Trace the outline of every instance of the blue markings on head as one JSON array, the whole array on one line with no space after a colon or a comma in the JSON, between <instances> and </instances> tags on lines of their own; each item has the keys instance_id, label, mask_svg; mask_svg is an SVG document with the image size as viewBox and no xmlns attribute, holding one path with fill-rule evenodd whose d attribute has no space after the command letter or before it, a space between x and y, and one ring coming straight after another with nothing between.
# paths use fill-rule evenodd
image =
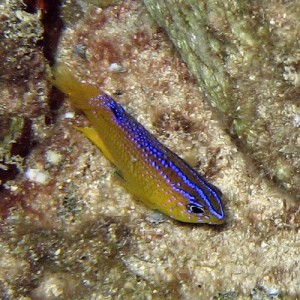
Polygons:
<instances>
[{"instance_id":1,"label":"blue markings on head","mask_svg":"<svg viewBox=\"0 0 300 300\"><path fill-rule=\"evenodd\" d=\"M193 174L205 188L208 191L209 195L207 195L203 189L199 186L190 180L176 165L171 162L170 166L183 181L187 186L195 191L196 191L199 196L200 199L204 201L211 214L215 216L215 217L219 219L223 219L224 217L224 212L223 212L221 199L217 192L204 180L193 170L189 167L190 171L192 171ZM212 205L211 201L208 196L212 196L214 200L216 200L218 204L218 207L220 211L216 211L216 210ZM199 202L193 199L190 198L191 202L194 200L194 204ZM181 193L182 193L182 189L178 189Z\"/></svg>"},{"instance_id":2,"label":"blue markings on head","mask_svg":"<svg viewBox=\"0 0 300 300\"><path fill-rule=\"evenodd\" d=\"M148 142L144 142L144 147L146 147L158 161L161 166L168 169L172 170L182 181L182 183L178 182L172 184L170 179L168 176L164 176L165 180L171 184L172 188L178 192L185 197L188 201L187 210L192 213L201 215L204 213L204 209L208 209L211 214L215 217L220 220L224 219L224 214L222 206L222 202L217 189L215 191L214 187L201 178L199 174L195 171L179 157L175 154L169 151L169 150L164 153L157 149L163 147L163 150L166 149L162 144L156 145L147 141ZM185 184L189 189L194 191L197 196L192 195L183 189ZM203 206L199 201L201 199L205 203L206 207ZM189 179L189 175L192 176L193 180ZM218 205L213 205L212 201L217 204ZM168 155L168 153L172 153L172 155ZM179 188L180 185L183 188Z\"/></svg>"}]
</instances>

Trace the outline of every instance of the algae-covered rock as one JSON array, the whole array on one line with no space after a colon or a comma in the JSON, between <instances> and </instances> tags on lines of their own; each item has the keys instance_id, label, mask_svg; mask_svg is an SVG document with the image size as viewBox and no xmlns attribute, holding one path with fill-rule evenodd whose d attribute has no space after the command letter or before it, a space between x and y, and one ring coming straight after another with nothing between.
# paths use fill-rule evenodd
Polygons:
<instances>
[{"instance_id":1,"label":"algae-covered rock","mask_svg":"<svg viewBox=\"0 0 300 300\"><path fill-rule=\"evenodd\" d=\"M152 210L133 198L123 189L114 169L100 152L80 133L71 126L90 126L84 116L54 91L45 103L46 88L40 98L34 96L37 81L46 87L42 76L43 56L39 64L31 65L30 78L38 81L18 80L17 84L4 78L22 78L15 69L0 79L6 83L0 104L0 138L12 141L22 137L22 120L30 119L33 143L18 176L6 182L0 194L0 294L3 299L130 299L134 300L215 299L224 300L299 299L299 242L300 220L299 205L288 195L269 184L239 151L205 103L196 83L161 29L154 22L138 0L123 1L103 8L94 1L64 1L54 11L51 25L58 42L57 52L50 53L57 61L65 63L78 79L94 85L110 94L161 141L222 190L227 219L222 227L181 224L168 218L162 219L153 216ZM0 25L0 34L7 32L7 26L15 22L15 11L22 9L21 0L0 1L0 14L7 16L7 23ZM27 43L26 35L21 40L12 37L19 32L18 28L7 41L10 50ZM43 123L44 115L49 109L46 104L52 102L51 108L55 116L50 123ZM29 97L23 98L17 87L23 87L22 83L31 87ZM59 37L56 25L60 18L65 26ZM43 45L49 50L54 49L44 34ZM38 22L38 13L32 13L30 20ZM48 5L57 1L36 1L41 5ZM8 51L3 54L10 58L18 52ZM11 99L25 104L21 110ZM25 23L17 21L21 27L29 29ZM30 54L38 53L38 43ZM15 124L11 121L16 115L20 117ZM10 149L5 142L2 148Z\"/></svg>"},{"instance_id":2,"label":"algae-covered rock","mask_svg":"<svg viewBox=\"0 0 300 300\"><path fill-rule=\"evenodd\" d=\"M48 86L44 77L44 69L46 63L42 49L43 31L40 14L31 14L26 11L27 7L22 0L9 0L0 2L0 86L0 190L3 183L14 178L22 169L24 159L29 152L33 141L34 135L43 135L45 123L44 120L46 115L49 115L48 94ZM38 127L40 130L41 134L38 133Z\"/></svg>"},{"instance_id":3,"label":"algae-covered rock","mask_svg":"<svg viewBox=\"0 0 300 300\"><path fill-rule=\"evenodd\" d=\"M43 30L39 14L26 13L26 7L22 1L18 0L0 2L0 80L1 84L0 95L0 117L8 114L12 116L24 116L30 118L35 118L46 112L48 106L46 96L48 96L47 85L44 76L45 60L42 48Z\"/></svg>"},{"instance_id":4,"label":"algae-covered rock","mask_svg":"<svg viewBox=\"0 0 300 300\"><path fill-rule=\"evenodd\" d=\"M287 189L299 197L300 175L300 140L299 129L300 125L299 88L299 62L300 56L297 36L300 29L299 17L300 9L299 4L295 1L284 2L280 1L263 2L257 1L206 0L202 1L144 0L147 7L159 24L164 27L173 42L188 65L190 70L196 77L201 87L206 93L211 104L219 110L233 136L238 138L238 142L267 172L271 177L277 179Z\"/></svg>"},{"instance_id":5,"label":"algae-covered rock","mask_svg":"<svg viewBox=\"0 0 300 300\"><path fill-rule=\"evenodd\" d=\"M31 130L31 122L29 118L16 117L10 118L2 117L0 120L1 127L0 134L0 188L3 183L12 178L22 169L23 162L24 158L28 153L31 146L32 141Z\"/></svg>"}]
</instances>

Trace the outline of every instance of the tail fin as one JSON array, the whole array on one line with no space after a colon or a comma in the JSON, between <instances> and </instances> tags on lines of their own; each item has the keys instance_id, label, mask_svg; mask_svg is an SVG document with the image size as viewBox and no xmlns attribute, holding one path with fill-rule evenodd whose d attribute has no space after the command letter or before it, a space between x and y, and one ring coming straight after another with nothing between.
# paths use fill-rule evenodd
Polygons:
<instances>
[{"instance_id":1,"label":"tail fin","mask_svg":"<svg viewBox=\"0 0 300 300\"><path fill-rule=\"evenodd\" d=\"M68 96L72 105L76 108L80 109L85 110L90 108L89 102L88 100L97 96L102 93L102 92L95 87L90 85L79 82L71 72L67 68L64 64L58 63L52 69L47 79L57 88Z\"/></svg>"}]
</instances>

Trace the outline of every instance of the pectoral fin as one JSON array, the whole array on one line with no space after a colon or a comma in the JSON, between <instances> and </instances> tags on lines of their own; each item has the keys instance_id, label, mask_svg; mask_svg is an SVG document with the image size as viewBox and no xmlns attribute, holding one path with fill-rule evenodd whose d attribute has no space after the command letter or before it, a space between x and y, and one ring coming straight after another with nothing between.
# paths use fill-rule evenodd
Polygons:
<instances>
[{"instance_id":1,"label":"pectoral fin","mask_svg":"<svg viewBox=\"0 0 300 300\"><path fill-rule=\"evenodd\" d=\"M149 201L148 197L145 197L143 193L141 193L136 185L129 182L124 179L122 175L119 171L116 171L114 178L117 180L120 185L121 185L131 194L138 200L142 202L148 207L152 209L156 209L157 207L157 205L156 204Z\"/></svg>"}]
</instances>

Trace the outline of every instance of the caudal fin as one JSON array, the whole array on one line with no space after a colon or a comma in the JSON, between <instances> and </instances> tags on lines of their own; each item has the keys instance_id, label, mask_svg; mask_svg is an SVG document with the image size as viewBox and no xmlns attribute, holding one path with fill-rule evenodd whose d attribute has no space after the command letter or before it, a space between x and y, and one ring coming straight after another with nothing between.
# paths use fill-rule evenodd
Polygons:
<instances>
[{"instance_id":1,"label":"caudal fin","mask_svg":"<svg viewBox=\"0 0 300 300\"><path fill-rule=\"evenodd\" d=\"M58 63L51 69L50 75L48 76L48 80L57 88L68 96L72 105L76 108L86 110L90 108L89 99L94 98L102 92L94 86L82 83L76 79L74 75L70 72L64 64Z\"/></svg>"}]
</instances>

